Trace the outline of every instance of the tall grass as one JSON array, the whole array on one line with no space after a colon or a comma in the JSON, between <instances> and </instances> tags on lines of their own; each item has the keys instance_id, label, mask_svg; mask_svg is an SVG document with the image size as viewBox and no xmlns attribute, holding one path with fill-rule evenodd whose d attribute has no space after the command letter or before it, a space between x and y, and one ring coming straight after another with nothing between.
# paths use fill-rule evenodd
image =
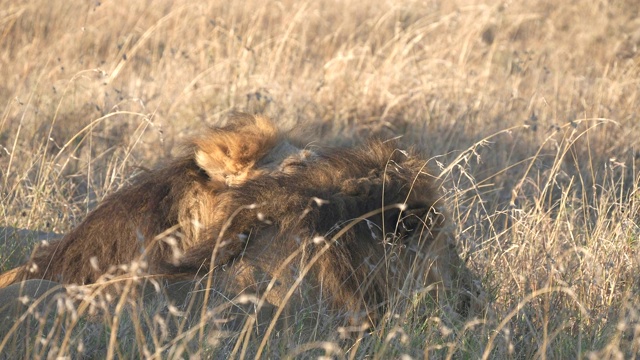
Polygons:
<instances>
[{"instance_id":1,"label":"tall grass","mask_svg":"<svg viewBox=\"0 0 640 360\"><path fill-rule=\"evenodd\" d=\"M261 339L252 326L226 329L215 322L229 315L229 302L212 303L194 316L185 316L154 291L148 302L136 295L109 301L83 287L70 291L87 305L59 300L32 326L15 326L16 336L4 336L0 357L35 357L60 356L165 357L231 355L235 357L331 356L349 358L410 356L416 358L612 358L637 356L640 342L640 300L638 243L640 224L640 121L640 27L637 4L632 0L555 2L451 1L267 1L193 3L189 1L105 2L20 1L0 0L0 225L53 232L66 232L103 198L125 184L133 173L179 151L181 143L208 124L220 124L231 110L267 113L283 127L319 142L344 143L370 136L396 138L427 153L441 173L462 253L486 292L487 307L476 318L455 319L444 309L423 304L399 306L378 329L336 328L332 318L317 309L294 314L289 324L300 324L272 334L266 346L259 351ZM32 244L3 243L0 258L2 271L16 265L15 251L28 255ZM244 299L240 307L255 308L255 299ZM21 348L19 339L34 338Z\"/></svg>"}]
</instances>

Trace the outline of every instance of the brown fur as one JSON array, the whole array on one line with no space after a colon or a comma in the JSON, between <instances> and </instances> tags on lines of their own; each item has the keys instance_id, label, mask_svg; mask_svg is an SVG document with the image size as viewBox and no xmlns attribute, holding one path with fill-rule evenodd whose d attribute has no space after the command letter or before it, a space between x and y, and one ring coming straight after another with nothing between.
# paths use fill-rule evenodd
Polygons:
<instances>
[{"instance_id":1,"label":"brown fur","mask_svg":"<svg viewBox=\"0 0 640 360\"><path fill-rule=\"evenodd\" d=\"M445 228L447 221L436 182L425 170L425 161L413 154L397 150L395 146L375 141L358 148L338 148L318 150L313 160L288 163L281 171L255 177L224 193L220 211L226 215L242 208L229 221L208 229L211 233L184 254L176 265L166 264L165 272L204 273L235 258L225 275L215 271L213 276L226 276L248 288L262 281L285 285L280 293L266 294L272 303L282 302L288 289L300 275L308 270L308 277L321 284L323 298L330 298L337 307L376 316L381 305L402 288L414 289L433 284L436 296L442 296L445 289L469 288L464 267Z\"/></svg>"},{"instance_id":2,"label":"brown fur","mask_svg":"<svg viewBox=\"0 0 640 360\"><path fill-rule=\"evenodd\" d=\"M433 285L439 297L443 289L459 288L458 279L465 279L463 265L444 227L447 222L437 185L425 169L425 162L415 154L397 150L394 145L375 141L357 148L326 148L312 152L293 146L266 118L238 115L224 128L210 130L208 134L195 140L192 153L156 170L140 174L132 184L109 197L78 226L59 241L37 249L30 263L0 277L0 284L28 278L45 278L66 283L91 284L112 266L128 264L137 259L145 259L149 265L148 272L158 274L205 274L213 271L213 277L242 292L248 290L264 294L269 301L276 304L288 301L299 277L304 276L314 294L326 299L336 308L376 315L389 297L403 288Z\"/></svg>"}]
</instances>

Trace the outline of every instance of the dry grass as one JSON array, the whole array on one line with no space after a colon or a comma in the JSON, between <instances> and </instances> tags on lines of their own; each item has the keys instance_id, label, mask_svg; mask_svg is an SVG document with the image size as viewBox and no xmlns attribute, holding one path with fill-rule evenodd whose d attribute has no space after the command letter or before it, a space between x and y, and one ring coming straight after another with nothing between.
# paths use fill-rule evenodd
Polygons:
<instances>
[{"instance_id":1,"label":"dry grass","mask_svg":"<svg viewBox=\"0 0 640 360\"><path fill-rule=\"evenodd\" d=\"M295 327L271 336L267 347L258 352L259 338L244 330L241 335L224 333L203 319L192 328L177 326L178 336L168 336L160 324L173 316L160 305L127 303L99 321L71 303L56 315L37 323L44 332L22 350L13 337L0 347L0 357L12 357L19 348L23 357L65 356L165 357L226 355L275 358L290 355L385 358L389 357L522 358L616 358L637 356L640 346L640 299L638 243L640 236L640 120L640 14L634 1L513 2L495 1L414 1L374 2L343 1L215 2L200 5L190 1L110 2L14 1L0 0L0 226L64 232L106 195L125 183L137 166L147 166L174 152L183 139L208 124L218 124L233 109L263 113L276 118L280 125L313 138L345 141L374 134L387 138L402 136L404 142L425 150L440 167L466 259L481 280L490 300L486 316L462 321L447 318L442 308L416 315L420 306L401 309L374 332L355 329L350 341L340 340L329 319L317 320L311 334ZM16 249L4 243L0 261L3 271L13 266L6 252Z\"/></svg>"}]
</instances>

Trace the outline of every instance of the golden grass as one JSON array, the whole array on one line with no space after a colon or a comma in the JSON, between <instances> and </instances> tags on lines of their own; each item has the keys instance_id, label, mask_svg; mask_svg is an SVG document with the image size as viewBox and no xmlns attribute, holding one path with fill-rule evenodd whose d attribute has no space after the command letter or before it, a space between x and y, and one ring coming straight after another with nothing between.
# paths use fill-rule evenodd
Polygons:
<instances>
[{"instance_id":1,"label":"golden grass","mask_svg":"<svg viewBox=\"0 0 640 360\"><path fill-rule=\"evenodd\" d=\"M418 1L373 2L332 0L216 2L201 4L188 1L106 2L4 1L0 6L0 226L62 232L73 226L103 197L125 183L138 166L148 166L173 153L186 138L208 124L219 124L231 110L263 113L276 119L281 126L320 140L344 142L371 135L397 137L431 155L440 168L465 257L482 282L489 299L486 316L462 321L447 318L446 310L404 307L374 331L350 328L352 341L340 340L329 319L317 320L311 334L295 327L271 337L268 346L258 353L259 339L249 331L228 335L203 319L192 328L177 326L178 336L168 337L158 306L122 302L121 312L97 320L66 303L70 310L39 322L41 339L22 349L12 336L0 347L0 357L24 356L71 355L126 357L163 357L231 355L235 357L333 356L346 358L410 356L416 358L612 358L637 356L640 346L640 299L638 241L640 234L640 120L640 24L635 1L597 2ZM15 244L2 244L0 263L3 271L14 264ZM310 311L292 324L319 316Z\"/></svg>"}]
</instances>

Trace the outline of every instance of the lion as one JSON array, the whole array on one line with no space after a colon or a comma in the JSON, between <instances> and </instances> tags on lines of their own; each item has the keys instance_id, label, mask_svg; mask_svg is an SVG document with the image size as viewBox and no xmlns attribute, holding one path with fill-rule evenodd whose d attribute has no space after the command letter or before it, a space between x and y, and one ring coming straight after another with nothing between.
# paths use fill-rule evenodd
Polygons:
<instances>
[{"instance_id":1,"label":"lion","mask_svg":"<svg viewBox=\"0 0 640 360\"><path fill-rule=\"evenodd\" d=\"M145 260L148 274L168 277L211 277L214 283L237 292L257 294L276 306L283 306L295 296L304 295L300 290L303 281L310 290L307 295L325 299L332 308L365 316L375 322L386 309L391 296L419 287L430 289L436 298L444 297L448 291L467 295L469 287L468 273L456 249L438 182L429 171L425 160L414 151L399 149L395 143L373 140L354 147L315 147L310 151L283 134L267 117L238 114L225 127L212 129L194 140L189 153L155 170L145 172L135 177L132 183L109 196L78 225L61 239L37 248L27 263L0 276L2 286L28 279L45 279L67 284L92 284L116 267L125 268L134 261ZM468 298L460 296L460 310L467 306Z\"/></svg>"}]
</instances>

